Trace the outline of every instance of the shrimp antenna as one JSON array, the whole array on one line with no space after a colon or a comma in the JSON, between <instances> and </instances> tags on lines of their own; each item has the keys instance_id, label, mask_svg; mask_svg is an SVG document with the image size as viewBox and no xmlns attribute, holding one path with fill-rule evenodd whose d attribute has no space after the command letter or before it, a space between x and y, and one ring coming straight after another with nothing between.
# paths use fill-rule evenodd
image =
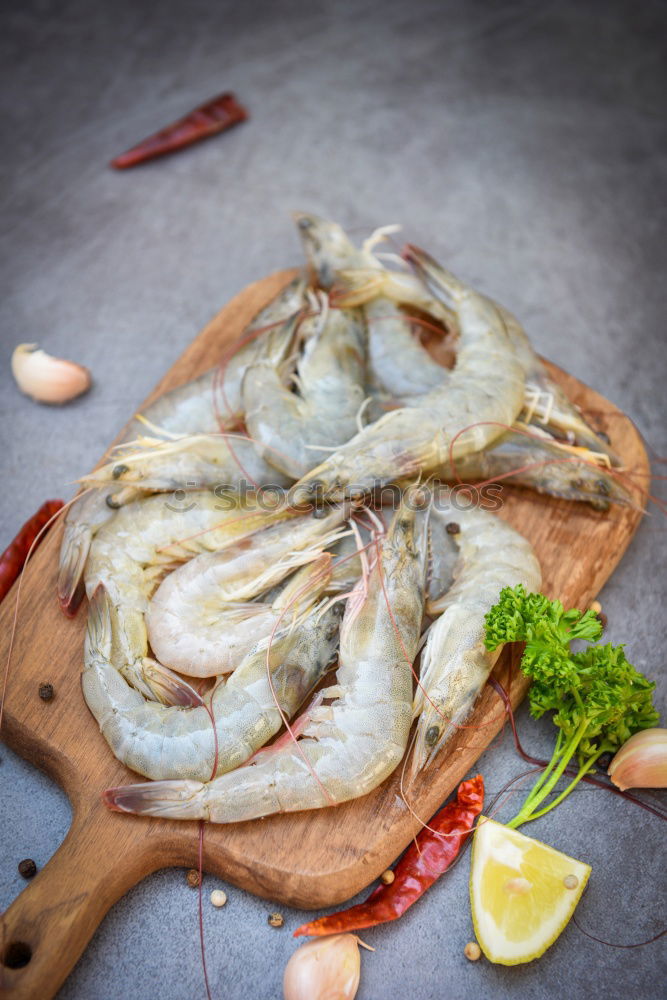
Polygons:
<instances>
[{"instance_id":1,"label":"shrimp antenna","mask_svg":"<svg viewBox=\"0 0 667 1000\"><path fill-rule=\"evenodd\" d=\"M362 402L355 417L355 421L359 434L363 431L365 426L362 422L362 418L367 408L373 400L373 396L368 395Z\"/></svg>"}]
</instances>

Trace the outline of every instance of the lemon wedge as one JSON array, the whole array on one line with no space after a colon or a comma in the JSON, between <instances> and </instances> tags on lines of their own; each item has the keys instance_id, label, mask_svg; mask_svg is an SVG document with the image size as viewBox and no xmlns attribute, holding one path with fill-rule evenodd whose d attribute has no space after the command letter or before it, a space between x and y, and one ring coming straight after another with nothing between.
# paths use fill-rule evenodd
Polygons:
<instances>
[{"instance_id":1,"label":"lemon wedge","mask_svg":"<svg viewBox=\"0 0 667 1000\"><path fill-rule=\"evenodd\" d=\"M492 962L505 965L527 963L541 956L559 936L572 916L588 880L591 870L589 866L515 830L481 816L473 840L470 889L473 923L477 939L486 957Z\"/></svg>"}]
</instances>

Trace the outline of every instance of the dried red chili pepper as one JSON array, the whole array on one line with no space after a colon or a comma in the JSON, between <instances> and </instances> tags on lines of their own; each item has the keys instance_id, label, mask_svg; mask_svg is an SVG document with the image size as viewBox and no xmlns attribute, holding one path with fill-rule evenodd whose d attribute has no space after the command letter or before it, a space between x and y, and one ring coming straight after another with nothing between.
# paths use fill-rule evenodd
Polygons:
<instances>
[{"instance_id":1,"label":"dried red chili pepper","mask_svg":"<svg viewBox=\"0 0 667 1000\"><path fill-rule=\"evenodd\" d=\"M4 598L19 575L22 569L29 551L36 537L52 516L63 507L63 500L48 500L39 509L23 526L14 539L0 556L0 601Z\"/></svg>"},{"instance_id":2,"label":"dried red chili pepper","mask_svg":"<svg viewBox=\"0 0 667 1000\"><path fill-rule=\"evenodd\" d=\"M457 798L443 807L417 836L416 841L405 852L394 869L395 880L390 884L378 886L365 902L301 926L294 932L294 936L318 936L366 928L394 920L403 914L447 869L458 854L483 806L484 786L482 775L478 775L473 779L464 782L458 787Z\"/></svg>"},{"instance_id":3,"label":"dried red chili pepper","mask_svg":"<svg viewBox=\"0 0 667 1000\"><path fill-rule=\"evenodd\" d=\"M238 102L232 93L225 93L208 101L179 120L143 140L132 148L111 161L111 166L120 169L128 168L152 159L181 149L224 130L247 119L248 113Z\"/></svg>"}]
</instances>

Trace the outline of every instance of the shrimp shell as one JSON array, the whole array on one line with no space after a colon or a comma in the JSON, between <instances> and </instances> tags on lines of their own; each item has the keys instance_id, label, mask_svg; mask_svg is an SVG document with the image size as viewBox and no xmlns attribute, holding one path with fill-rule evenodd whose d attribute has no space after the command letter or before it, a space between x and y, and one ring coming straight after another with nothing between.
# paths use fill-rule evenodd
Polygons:
<instances>
[{"instance_id":1,"label":"shrimp shell","mask_svg":"<svg viewBox=\"0 0 667 1000\"><path fill-rule=\"evenodd\" d=\"M91 597L82 681L84 697L114 755L131 769L153 779L186 778L203 780L240 766L282 726L281 710L290 717L325 673L336 649L340 612L335 606L318 615L315 611L280 629L269 644L269 637L261 641L248 653L227 682L216 685L208 706L183 708L147 702L127 683L115 665L114 609L102 583Z\"/></svg>"},{"instance_id":2,"label":"shrimp shell","mask_svg":"<svg viewBox=\"0 0 667 1000\"><path fill-rule=\"evenodd\" d=\"M459 558L453 570L453 584L442 596L428 603L428 614L439 616L430 628L421 660L420 680L414 699L413 716L418 719L412 762L412 777L433 760L443 746L467 719L499 653L490 653L485 647L485 615L498 598L503 587L522 584L531 591L540 590L541 570L533 549L525 538L499 518L481 509L462 510L448 500L448 491L438 486L431 515L432 519L456 523L460 531L452 536L459 550Z\"/></svg>"}]
</instances>

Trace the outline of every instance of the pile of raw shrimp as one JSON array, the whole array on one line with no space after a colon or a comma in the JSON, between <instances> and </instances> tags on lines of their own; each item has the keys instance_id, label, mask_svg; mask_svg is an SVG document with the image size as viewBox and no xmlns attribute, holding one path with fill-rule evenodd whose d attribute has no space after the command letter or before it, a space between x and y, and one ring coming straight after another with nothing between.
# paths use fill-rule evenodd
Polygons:
<instances>
[{"instance_id":1,"label":"pile of raw shrimp","mask_svg":"<svg viewBox=\"0 0 667 1000\"><path fill-rule=\"evenodd\" d=\"M280 812L325 807L367 794L392 773L408 752L411 780L429 765L468 717L497 657L484 648L484 617L505 585L540 589L541 569L528 541L493 514L490 503L459 503L456 484L498 479L603 508L628 499L613 473L616 456L551 379L517 320L506 309L458 279L422 251L408 244L401 257L376 251L392 226L378 231L358 249L335 223L302 213L296 219L306 253L309 278L295 278L255 317L235 347L215 369L161 397L134 420L111 462L81 480L87 489L67 513L58 590L63 609L72 614L86 590L89 606L83 678L84 697L112 751L127 767L152 780L106 791L107 805L120 811L231 823ZM456 342L453 368L436 364L419 339L424 324Z\"/></svg>"}]
</instances>

